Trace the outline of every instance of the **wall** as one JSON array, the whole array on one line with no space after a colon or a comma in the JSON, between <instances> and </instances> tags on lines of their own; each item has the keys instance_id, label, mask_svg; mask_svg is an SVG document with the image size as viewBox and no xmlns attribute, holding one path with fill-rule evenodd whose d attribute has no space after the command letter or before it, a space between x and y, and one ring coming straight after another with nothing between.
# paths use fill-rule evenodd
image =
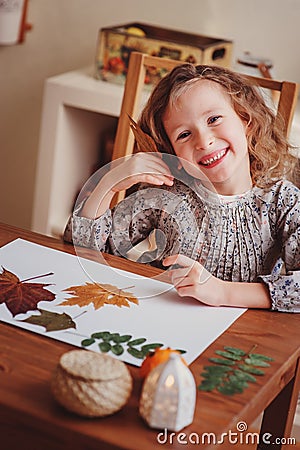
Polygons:
<instances>
[{"instance_id":1,"label":"wall","mask_svg":"<svg viewBox=\"0 0 300 450\"><path fill-rule=\"evenodd\" d=\"M28 19L33 25L33 30L27 34L26 42L21 45L0 47L0 221L30 229L34 190L43 89L44 80L48 77L81 67L93 64L98 31L101 27L135 21L140 21L211 36L232 39L235 44L235 57L246 50L258 56L267 56L273 60L277 77L300 82L300 60L297 56L296 43L300 42L300 2L296 0L196 0L153 0L148 2L134 0L42 0L29 0L29 10Z\"/></svg>"}]
</instances>

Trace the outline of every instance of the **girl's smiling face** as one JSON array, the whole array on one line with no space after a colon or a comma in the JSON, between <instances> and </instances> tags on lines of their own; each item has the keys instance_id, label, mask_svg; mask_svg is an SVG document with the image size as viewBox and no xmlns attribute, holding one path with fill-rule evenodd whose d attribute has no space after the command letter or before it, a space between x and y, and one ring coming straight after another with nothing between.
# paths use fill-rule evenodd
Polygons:
<instances>
[{"instance_id":1,"label":"girl's smiling face","mask_svg":"<svg viewBox=\"0 0 300 450\"><path fill-rule=\"evenodd\" d=\"M191 175L203 181L207 186L211 183L219 194L230 195L243 193L252 187L247 139L245 131L247 124L241 120L233 108L230 97L225 91L222 86L213 81L203 79L196 81L183 91L174 103L170 103L163 116L163 124L175 152L187 172Z\"/></svg>"}]
</instances>

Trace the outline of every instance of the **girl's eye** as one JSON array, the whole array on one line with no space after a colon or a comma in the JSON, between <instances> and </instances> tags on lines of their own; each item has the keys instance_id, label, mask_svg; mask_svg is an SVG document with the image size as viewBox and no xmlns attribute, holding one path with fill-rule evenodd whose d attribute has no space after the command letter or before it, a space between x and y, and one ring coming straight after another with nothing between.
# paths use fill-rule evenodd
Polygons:
<instances>
[{"instance_id":1,"label":"girl's eye","mask_svg":"<svg viewBox=\"0 0 300 450\"><path fill-rule=\"evenodd\" d=\"M208 119L208 122L209 126L211 124L215 124L221 117L222 116L213 116Z\"/></svg>"},{"instance_id":2,"label":"girl's eye","mask_svg":"<svg viewBox=\"0 0 300 450\"><path fill-rule=\"evenodd\" d=\"M186 139L191 133L187 131L184 132L178 135L177 139L176 139L177 141Z\"/></svg>"}]
</instances>

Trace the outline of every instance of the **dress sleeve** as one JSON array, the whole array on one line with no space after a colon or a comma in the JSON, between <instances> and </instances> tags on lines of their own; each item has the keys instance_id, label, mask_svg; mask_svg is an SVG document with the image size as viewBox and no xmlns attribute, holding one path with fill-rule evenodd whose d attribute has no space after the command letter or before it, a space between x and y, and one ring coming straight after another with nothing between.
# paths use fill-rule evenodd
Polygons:
<instances>
[{"instance_id":1,"label":"dress sleeve","mask_svg":"<svg viewBox=\"0 0 300 450\"><path fill-rule=\"evenodd\" d=\"M145 195L139 191L139 195L134 194L126 198L122 201L113 209L109 209L97 219L88 219L80 215L83 206L83 202L75 209L66 226L63 237L65 241L71 242L75 245L89 248L125 257L135 245L144 240L147 239L152 230L156 228L158 219L158 215L155 206L145 202Z\"/></svg>"},{"instance_id":2,"label":"dress sleeve","mask_svg":"<svg viewBox=\"0 0 300 450\"><path fill-rule=\"evenodd\" d=\"M111 214L111 210L107 210L103 215L96 219L90 219L80 216L80 212L82 208L83 204L80 204L70 217L64 231L63 237L64 241L72 243L79 246L103 251L110 234L112 219Z\"/></svg>"},{"instance_id":3,"label":"dress sleeve","mask_svg":"<svg viewBox=\"0 0 300 450\"><path fill-rule=\"evenodd\" d=\"M270 275L261 276L260 279L267 284L271 297L272 305L271 309L276 311L300 313L300 191L295 186L288 184L283 188L279 194L277 204L277 218L275 226L277 231L277 238L281 245L282 260L279 261Z\"/></svg>"}]
</instances>

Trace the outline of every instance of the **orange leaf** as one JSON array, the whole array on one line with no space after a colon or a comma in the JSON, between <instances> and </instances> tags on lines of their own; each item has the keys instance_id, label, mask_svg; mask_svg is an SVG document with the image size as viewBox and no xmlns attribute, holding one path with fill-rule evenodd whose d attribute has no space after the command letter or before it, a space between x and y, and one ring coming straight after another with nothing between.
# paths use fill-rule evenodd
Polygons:
<instances>
[{"instance_id":1,"label":"orange leaf","mask_svg":"<svg viewBox=\"0 0 300 450\"><path fill-rule=\"evenodd\" d=\"M77 286L73 286L66 289L64 291L74 296L70 298L61 303L60 305L65 305L72 306L77 305L81 307L89 305L92 302L96 310L102 307L106 304L110 304L120 306L118 307L124 306L128 307L130 306L129 302L134 302L132 303L138 304L138 299L130 293L122 290L115 286L109 284L89 283L84 284L86 285Z\"/></svg>"}]
</instances>

